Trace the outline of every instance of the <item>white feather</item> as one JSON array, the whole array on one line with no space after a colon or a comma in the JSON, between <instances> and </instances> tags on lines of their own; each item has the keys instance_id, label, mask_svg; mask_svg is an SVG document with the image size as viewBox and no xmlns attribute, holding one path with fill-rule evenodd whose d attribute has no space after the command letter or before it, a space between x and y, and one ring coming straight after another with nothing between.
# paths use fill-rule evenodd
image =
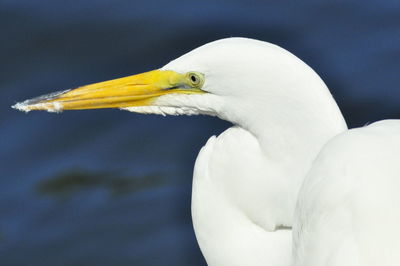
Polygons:
<instances>
[{"instance_id":1,"label":"white feather","mask_svg":"<svg viewBox=\"0 0 400 266\"><path fill-rule=\"evenodd\" d=\"M209 265L289 265L291 254L291 228L298 190L312 162L323 145L331 138L347 128L342 116L328 89L315 72L300 60L282 48L268 43L242 38L231 38L214 42L198 48L161 68L183 73L191 71L202 72L206 78L203 88L208 94L160 97L155 103L160 109L142 109L128 108L133 111L174 114L204 114L215 115L233 123L234 127L229 129L217 138L212 137L199 154L194 171L192 209L194 228L202 251Z\"/></svg>"},{"instance_id":2,"label":"white feather","mask_svg":"<svg viewBox=\"0 0 400 266\"><path fill-rule=\"evenodd\" d=\"M373 266L377 265L394 266L400 265L400 193L400 120L387 120L372 124L366 127L349 130L332 139L323 149L318 156L300 191L298 205L296 211L296 222L294 226L294 266Z\"/></svg>"}]
</instances>

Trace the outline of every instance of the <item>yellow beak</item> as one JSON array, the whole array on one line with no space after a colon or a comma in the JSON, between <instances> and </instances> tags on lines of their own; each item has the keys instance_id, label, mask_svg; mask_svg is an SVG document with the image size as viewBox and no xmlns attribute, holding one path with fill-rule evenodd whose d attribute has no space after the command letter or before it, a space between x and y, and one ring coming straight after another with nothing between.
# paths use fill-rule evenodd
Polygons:
<instances>
[{"instance_id":1,"label":"yellow beak","mask_svg":"<svg viewBox=\"0 0 400 266\"><path fill-rule=\"evenodd\" d=\"M140 74L92 84L61 92L50 94L24 101L12 107L26 112L33 110L45 110L53 112L59 112L63 110L93 109L104 108L120 108L138 106L146 106L150 105L160 96L168 94L177 93L191 94L198 93L205 93L201 90L204 80L203 74L195 72L191 72L183 74L167 70L156 70Z\"/></svg>"}]
</instances>

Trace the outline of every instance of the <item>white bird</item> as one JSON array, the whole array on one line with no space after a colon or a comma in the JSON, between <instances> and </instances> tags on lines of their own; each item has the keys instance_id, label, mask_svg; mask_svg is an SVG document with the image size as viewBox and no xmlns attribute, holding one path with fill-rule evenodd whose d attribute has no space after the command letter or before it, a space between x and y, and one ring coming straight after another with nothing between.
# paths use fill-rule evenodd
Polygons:
<instances>
[{"instance_id":1,"label":"white bird","mask_svg":"<svg viewBox=\"0 0 400 266\"><path fill-rule=\"evenodd\" d=\"M350 232L358 228L351 228L348 220L342 220L342 215L360 215L356 221L362 223L364 216L373 217L377 222L384 209L370 215L364 210L346 208L348 187L357 188L358 183L348 183L355 178L353 174L367 170L372 179L373 162L367 160L364 170L356 158L363 150L352 153L353 139L340 142L342 137L333 140L312 164L324 144L347 128L341 113L325 84L315 72L302 61L284 49L269 43L243 38L230 38L213 42L200 47L169 63L160 69L124 78L88 85L72 90L51 94L17 104L13 107L24 111L44 110L57 112L70 109L119 108L134 112L179 115L203 114L217 116L235 125L217 137L213 136L201 150L195 163L192 197L192 216L196 237L208 265L290 265L292 254L292 234L290 229L294 222L296 233L293 253L298 265L347 265L343 264L326 264L326 252L332 247L344 249L342 254L347 254L349 258L358 245L346 240L346 232L335 231L342 221ZM381 195L369 194L374 187L372 182L359 198L354 198L355 206L381 206L373 198ZM298 193L306 175L312 165L312 171L302 189L295 219L294 214ZM367 135L380 127L371 126L366 129L352 131ZM373 243L365 248L366 253L379 243ZM330 212L342 208L347 214ZM372 237L380 236L378 231L372 231ZM324 227L325 217L331 222ZM384 228L386 235L390 233L390 228ZM340 245L341 238L347 241L344 245ZM361 229L373 228L363 224ZM344 167L347 157L350 164ZM329 246L325 246L325 241L331 241ZM390 221L398 222L397 216ZM380 150L378 146L371 153ZM384 154L387 161L390 154Z\"/></svg>"},{"instance_id":2,"label":"white bird","mask_svg":"<svg viewBox=\"0 0 400 266\"><path fill-rule=\"evenodd\" d=\"M296 210L293 232L294 238L294 254L293 265L298 266L396 266L400 265L400 152L400 120L387 120L375 123L363 128L352 129L335 137L322 149L312 167L301 189Z\"/></svg>"}]
</instances>

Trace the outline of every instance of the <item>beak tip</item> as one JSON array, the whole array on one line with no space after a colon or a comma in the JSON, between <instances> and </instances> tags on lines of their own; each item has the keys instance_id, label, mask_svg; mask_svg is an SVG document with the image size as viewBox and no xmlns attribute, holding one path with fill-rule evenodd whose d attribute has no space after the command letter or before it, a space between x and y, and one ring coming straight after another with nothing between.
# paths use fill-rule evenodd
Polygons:
<instances>
[{"instance_id":1,"label":"beak tip","mask_svg":"<svg viewBox=\"0 0 400 266\"><path fill-rule=\"evenodd\" d=\"M19 102L21 103L17 103L11 106L11 108L24 112L29 113L27 112L31 111L29 107L23 102Z\"/></svg>"},{"instance_id":2,"label":"beak tip","mask_svg":"<svg viewBox=\"0 0 400 266\"><path fill-rule=\"evenodd\" d=\"M26 112L26 113L33 110L45 110L49 112L53 112L58 113L63 111L63 107L62 103L56 101L48 102L49 101L57 99L57 98L71 90L65 90L63 91L59 91L44 95L34 98L26 100L22 102L19 102L10 107L14 109L21 111Z\"/></svg>"},{"instance_id":3,"label":"beak tip","mask_svg":"<svg viewBox=\"0 0 400 266\"><path fill-rule=\"evenodd\" d=\"M31 104L31 100L27 100L27 101L16 103L15 105L11 106L11 108L27 113L33 110L45 110L49 112L58 113L62 112L63 111L63 107L61 103L57 102L47 103L37 103Z\"/></svg>"}]
</instances>

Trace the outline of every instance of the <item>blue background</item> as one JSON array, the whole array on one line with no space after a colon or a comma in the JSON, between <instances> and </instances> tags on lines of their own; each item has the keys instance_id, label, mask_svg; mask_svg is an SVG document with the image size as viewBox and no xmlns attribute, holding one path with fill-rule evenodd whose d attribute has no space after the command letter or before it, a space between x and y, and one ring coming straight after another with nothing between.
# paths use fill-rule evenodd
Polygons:
<instances>
[{"instance_id":1,"label":"blue background","mask_svg":"<svg viewBox=\"0 0 400 266\"><path fill-rule=\"evenodd\" d=\"M64 1L0 0L0 92L0 265L206 265L195 240L190 217L191 174L197 152L210 136L222 132L229 124L212 117L165 117L150 115L145 116L117 110L71 111L56 115L44 112L21 113L9 108L15 102L50 92L137 73L160 67L178 56L212 40L233 36L250 37L276 43L296 54L319 73L333 93L350 127L360 126L385 118L400 118L400 76L400 1L341 0L337 1L177 1L140 1L116 0Z\"/></svg>"}]
</instances>

